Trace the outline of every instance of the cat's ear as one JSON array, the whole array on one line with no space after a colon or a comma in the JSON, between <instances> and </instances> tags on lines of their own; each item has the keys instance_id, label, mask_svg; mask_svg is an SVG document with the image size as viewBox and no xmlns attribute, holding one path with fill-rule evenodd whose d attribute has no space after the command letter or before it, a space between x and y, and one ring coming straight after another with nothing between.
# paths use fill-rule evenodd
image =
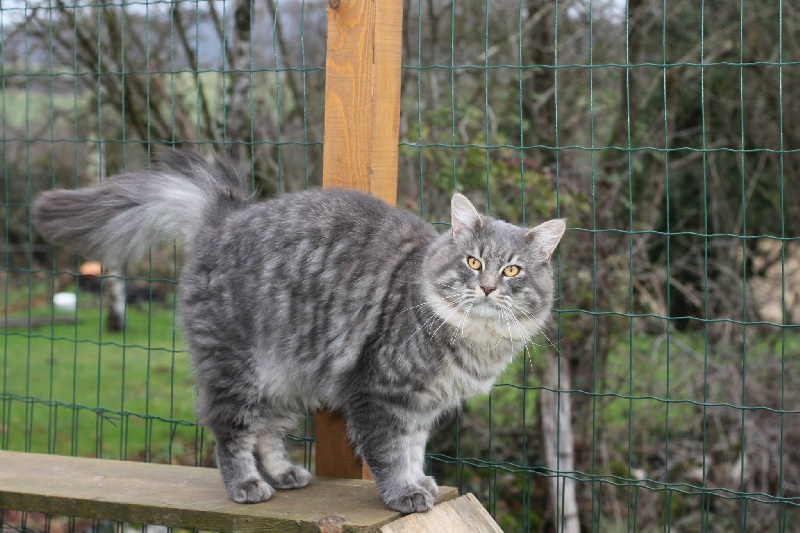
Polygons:
<instances>
[{"instance_id":1,"label":"cat's ear","mask_svg":"<svg viewBox=\"0 0 800 533\"><path fill-rule=\"evenodd\" d=\"M541 257L543 261L548 261L559 243L566 229L566 219L554 219L543 223L535 227L528 232L526 236L528 241L535 249Z\"/></svg>"},{"instance_id":2,"label":"cat's ear","mask_svg":"<svg viewBox=\"0 0 800 533\"><path fill-rule=\"evenodd\" d=\"M463 195L459 193L454 193L451 203L451 208L452 228L453 236L456 237L466 232L471 232L479 228L482 225L481 216L469 200Z\"/></svg>"}]
</instances>

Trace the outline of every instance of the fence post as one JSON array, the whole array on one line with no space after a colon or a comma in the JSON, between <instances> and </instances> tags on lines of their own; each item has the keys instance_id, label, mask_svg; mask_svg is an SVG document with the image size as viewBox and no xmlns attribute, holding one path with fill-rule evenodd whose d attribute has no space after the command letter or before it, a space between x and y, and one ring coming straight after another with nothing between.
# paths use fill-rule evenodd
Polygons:
<instances>
[{"instance_id":1,"label":"fence post","mask_svg":"<svg viewBox=\"0 0 800 533\"><path fill-rule=\"evenodd\" d=\"M323 164L323 186L353 188L369 192L391 204L396 204L397 183L402 37L402 0L329 0L326 70L326 83ZM347 439L344 420L339 412L321 411L316 414L316 446L315 463L317 476L370 479L369 471L355 455Z\"/></svg>"}]
</instances>

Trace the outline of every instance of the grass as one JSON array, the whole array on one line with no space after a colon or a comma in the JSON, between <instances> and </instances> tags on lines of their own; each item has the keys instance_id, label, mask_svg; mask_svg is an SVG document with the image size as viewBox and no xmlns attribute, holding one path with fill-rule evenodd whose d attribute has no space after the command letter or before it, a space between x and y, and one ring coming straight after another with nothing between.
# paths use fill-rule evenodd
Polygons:
<instances>
[{"instance_id":1,"label":"grass","mask_svg":"<svg viewBox=\"0 0 800 533\"><path fill-rule=\"evenodd\" d=\"M128 308L125 331L111 334L102 325L100 300L95 295L81 294L79 310L73 323L49 323L43 326L10 328L3 333L2 414L0 429L0 445L3 449L125 459L142 459L163 462L200 462L202 457L196 443L203 441L195 424L193 390L189 357L175 328L172 307ZM64 316L48 308L28 311L25 316Z\"/></svg>"}]
</instances>

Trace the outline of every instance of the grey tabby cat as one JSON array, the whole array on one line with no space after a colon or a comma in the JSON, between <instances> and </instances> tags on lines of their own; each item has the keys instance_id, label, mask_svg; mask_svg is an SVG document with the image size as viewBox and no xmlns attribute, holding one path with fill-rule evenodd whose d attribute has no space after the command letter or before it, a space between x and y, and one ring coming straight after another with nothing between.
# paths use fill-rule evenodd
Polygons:
<instances>
[{"instance_id":1,"label":"grey tabby cat","mask_svg":"<svg viewBox=\"0 0 800 533\"><path fill-rule=\"evenodd\" d=\"M549 261L565 230L564 220L551 220L529 230L481 215L462 194L452 197L452 230L442 234L416 216L362 193L346 190L316 190L287 194L258 204L248 193L245 177L223 158L210 163L193 152L166 151L154 170L115 176L97 187L43 193L34 204L34 221L39 232L48 240L116 265L135 258L151 245L180 238L190 246L180 283L180 322L192 354L197 382L199 420L215 433L217 463L231 499L243 503L266 501L279 489L301 488L311 482L310 472L289 462L282 439L305 410L326 406L345 412L350 440L368 464L385 504L401 512L429 511L438 492L435 481L423 472L424 449L431 427L440 416L476 394L487 393L504 366L548 323L554 290Z\"/></svg>"}]
</instances>

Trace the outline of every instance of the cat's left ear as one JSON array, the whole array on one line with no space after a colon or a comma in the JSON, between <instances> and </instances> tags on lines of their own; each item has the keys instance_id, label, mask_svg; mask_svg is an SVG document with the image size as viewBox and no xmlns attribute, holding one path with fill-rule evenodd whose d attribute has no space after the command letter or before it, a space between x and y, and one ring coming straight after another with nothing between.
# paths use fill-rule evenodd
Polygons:
<instances>
[{"instance_id":1,"label":"cat's left ear","mask_svg":"<svg viewBox=\"0 0 800 533\"><path fill-rule=\"evenodd\" d=\"M465 233L474 231L482 225L481 216L469 200L463 195L459 193L454 193L451 203L451 208L452 228L453 236L457 237Z\"/></svg>"},{"instance_id":2,"label":"cat's left ear","mask_svg":"<svg viewBox=\"0 0 800 533\"><path fill-rule=\"evenodd\" d=\"M553 219L537 226L530 230L526 235L528 241L542 257L542 261L548 261L559 243L566 229L566 219Z\"/></svg>"}]
</instances>

